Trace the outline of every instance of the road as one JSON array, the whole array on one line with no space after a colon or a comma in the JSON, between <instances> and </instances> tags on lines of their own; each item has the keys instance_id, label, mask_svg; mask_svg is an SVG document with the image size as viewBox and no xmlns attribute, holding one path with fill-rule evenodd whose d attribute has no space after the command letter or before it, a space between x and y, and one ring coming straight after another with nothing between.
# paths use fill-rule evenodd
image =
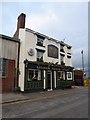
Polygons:
<instances>
[{"instance_id":1,"label":"road","mask_svg":"<svg viewBox=\"0 0 90 120\"><path fill-rule=\"evenodd\" d=\"M62 94L57 94L57 96L55 91L55 95L51 97L47 96L47 98L42 98L39 100L18 102L11 104L7 104L3 105L2 110L2 114L3 118L88 118L88 88L86 87L78 87L73 89L62 91Z\"/></svg>"}]
</instances>

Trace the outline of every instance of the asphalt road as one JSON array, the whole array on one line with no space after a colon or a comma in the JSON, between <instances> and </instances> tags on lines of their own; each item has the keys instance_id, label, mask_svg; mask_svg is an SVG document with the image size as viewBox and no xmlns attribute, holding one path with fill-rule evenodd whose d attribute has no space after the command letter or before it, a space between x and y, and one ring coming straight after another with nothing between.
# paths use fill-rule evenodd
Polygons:
<instances>
[{"instance_id":1,"label":"asphalt road","mask_svg":"<svg viewBox=\"0 0 90 120\"><path fill-rule=\"evenodd\" d=\"M88 118L88 88L86 87L78 87L80 88L71 89L73 90L61 91L63 92L62 94L54 95L51 97L47 96L47 98L43 98L39 100L29 101L25 101L12 104L6 104L2 106L2 114L3 118ZM57 92L54 93L57 94Z\"/></svg>"}]
</instances>

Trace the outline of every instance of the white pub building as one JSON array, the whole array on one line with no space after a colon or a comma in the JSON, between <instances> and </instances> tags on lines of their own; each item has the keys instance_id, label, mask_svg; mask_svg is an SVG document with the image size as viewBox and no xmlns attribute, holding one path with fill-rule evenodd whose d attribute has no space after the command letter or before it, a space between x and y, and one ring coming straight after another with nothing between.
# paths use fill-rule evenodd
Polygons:
<instances>
[{"instance_id":1,"label":"white pub building","mask_svg":"<svg viewBox=\"0 0 90 120\"><path fill-rule=\"evenodd\" d=\"M47 36L38 32L32 30L27 28L25 28L25 19L26 15L22 13L18 18L17 29L13 37L20 39L20 43L19 60L19 73L18 82L18 86L22 92L24 91L28 91L47 90L51 90L59 88L71 87L73 84L73 74L72 59L71 46L63 42Z\"/></svg>"}]
</instances>

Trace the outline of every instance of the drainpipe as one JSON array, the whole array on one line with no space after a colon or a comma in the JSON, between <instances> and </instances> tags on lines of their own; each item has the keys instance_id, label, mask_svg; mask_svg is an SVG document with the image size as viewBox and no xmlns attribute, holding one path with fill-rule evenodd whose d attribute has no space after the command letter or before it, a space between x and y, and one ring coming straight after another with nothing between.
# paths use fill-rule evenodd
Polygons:
<instances>
[{"instance_id":1,"label":"drainpipe","mask_svg":"<svg viewBox=\"0 0 90 120\"><path fill-rule=\"evenodd\" d=\"M18 90L18 86L19 76L19 63L20 51L20 41L18 44L18 52L17 65L17 76L16 81L17 79L16 86Z\"/></svg>"},{"instance_id":2,"label":"drainpipe","mask_svg":"<svg viewBox=\"0 0 90 120\"><path fill-rule=\"evenodd\" d=\"M20 42L18 42L18 52L17 63L16 67L17 65L16 70L14 81L14 89L15 93L17 91L19 91L18 80L19 82L19 62L20 50Z\"/></svg>"}]
</instances>

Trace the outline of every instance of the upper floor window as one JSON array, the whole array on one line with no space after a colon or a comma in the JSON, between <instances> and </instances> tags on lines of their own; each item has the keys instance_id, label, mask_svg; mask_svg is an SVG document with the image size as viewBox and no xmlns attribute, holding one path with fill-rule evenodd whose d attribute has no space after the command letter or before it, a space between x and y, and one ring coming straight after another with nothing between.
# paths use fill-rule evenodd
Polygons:
<instances>
[{"instance_id":1,"label":"upper floor window","mask_svg":"<svg viewBox=\"0 0 90 120\"><path fill-rule=\"evenodd\" d=\"M71 49L71 46L67 46L68 49Z\"/></svg>"},{"instance_id":2,"label":"upper floor window","mask_svg":"<svg viewBox=\"0 0 90 120\"><path fill-rule=\"evenodd\" d=\"M38 50L37 51L37 61L43 62L43 53L45 52Z\"/></svg>"},{"instance_id":3,"label":"upper floor window","mask_svg":"<svg viewBox=\"0 0 90 120\"><path fill-rule=\"evenodd\" d=\"M64 56L66 55L60 54L61 65L65 65L64 60Z\"/></svg>"},{"instance_id":4,"label":"upper floor window","mask_svg":"<svg viewBox=\"0 0 90 120\"><path fill-rule=\"evenodd\" d=\"M42 46L43 46L43 42L45 38L39 35L37 35L37 45Z\"/></svg>"},{"instance_id":5,"label":"upper floor window","mask_svg":"<svg viewBox=\"0 0 90 120\"><path fill-rule=\"evenodd\" d=\"M56 46L52 45L48 45L48 57L58 58L58 48Z\"/></svg>"},{"instance_id":6,"label":"upper floor window","mask_svg":"<svg viewBox=\"0 0 90 120\"><path fill-rule=\"evenodd\" d=\"M63 61L64 61L64 55L62 54L60 54L60 60Z\"/></svg>"},{"instance_id":7,"label":"upper floor window","mask_svg":"<svg viewBox=\"0 0 90 120\"><path fill-rule=\"evenodd\" d=\"M62 44L60 44L60 51L63 52L64 52L64 45Z\"/></svg>"},{"instance_id":8,"label":"upper floor window","mask_svg":"<svg viewBox=\"0 0 90 120\"><path fill-rule=\"evenodd\" d=\"M72 57L67 55L67 58L71 58Z\"/></svg>"}]
</instances>

